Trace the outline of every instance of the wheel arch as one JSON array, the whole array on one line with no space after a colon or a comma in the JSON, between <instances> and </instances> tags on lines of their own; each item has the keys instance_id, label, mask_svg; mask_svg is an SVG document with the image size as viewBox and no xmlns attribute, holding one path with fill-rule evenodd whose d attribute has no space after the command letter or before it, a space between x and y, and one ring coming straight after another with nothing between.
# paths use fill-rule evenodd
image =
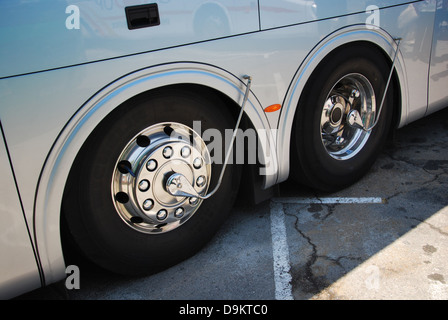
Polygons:
<instances>
[{"instance_id":1,"label":"wheel arch","mask_svg":"<svg viewBox=\"0 0 448 320\"><path fill-rule=\"evenodd\" d=\"M305 90L307 84L317 69L325 64L326 59L330 59L334 54L354 46L365 45L369 46L383 56L387 63L391 66L396 48L393 37L385 31L381 29L368 29L363 25L357 25L341 29L328 36L318 43L314 48L307 56L298 69L290 85L284 100L282 111L278 124L279 132L278 145L281 149L276 152L284 156L279 160L279 169L278 182L284 181L288 178L290 170L290 162L292 135L292 131L295 115L300 105L300 100ZM404 60L400 52L398 52L395 65L395 70L391 83L394 87L395 91L395 95L394 126L398 127L404 125L407 115L408 95L406 77L406 71L404 65Z\"/></svg>"},{"instance_id":2,"label":"wheel arch","mask_svg":"<svg viewBox=\"0 0 448 320\"><path fill-rule=\"evenodd\" d=\"M243 80L228 72L212 66L195 63L173 63L136 71L114 81L99 91L86 102L68 122L59 135L47 157L39 181L36 194L34 213L34 223L36 239L39 246L39 253L47 284L57 281L65 276L65 264L62 251L60 223L63 194L73 165L84 144L95 129L108 115L128 100L140 94L159 88L180 84L205 88L222 96L228 103L228 107L232 109L232 114L237 114L244 95L246 86ZM251 124L257 128L269 128L268 122L256 97L251 91L246 106L245 113ZM273 184L277 176L264 176L264 184ZM263 150L263 155L270 151Z\"/></svg>"}]
</instances>

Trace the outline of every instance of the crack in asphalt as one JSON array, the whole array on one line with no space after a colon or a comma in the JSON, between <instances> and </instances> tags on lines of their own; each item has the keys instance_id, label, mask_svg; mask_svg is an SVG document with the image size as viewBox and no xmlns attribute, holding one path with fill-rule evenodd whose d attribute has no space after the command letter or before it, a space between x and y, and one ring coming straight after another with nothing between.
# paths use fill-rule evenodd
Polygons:
<instances>
[{"instance_id":1,"label":"crack in asphalt","mask_svg":"<svg viewBox=\"0 0 448 320\"><path fill-rule=\"evenodd\" d=\"M300 225L300 218L296 215L301 213L301 211L307 209L311 213L310 209L314 204L310 205L305 205L295 209L298 212L295 214L287 213L285 209L285 215L294 219L294 230L304 239L311 249L311 252L303 266L291 266L293 293L298 290L313 295L319 292L332 283L332 280L327 280L326 276L319 276L314 273L314 267L319 259L328 261L340 268L345 275L349 270L340 262L345 259L352 261L361 262L363 258L344 255L342 255L335 258L325 255L318 254L318 246L313 241L311 237L307 235L305 231L301 230ZM337 204L325 204L323 203L319 205L326 208L327 213L322 216L312 215L318 222L320 224L333 214Z\"/></svg>"},{"instance_id":2,"label":"crack in asphalt","mask_svg":"<svg viewBox=\"0 0 448 320\"><path fill-rule=\"evenodd\" d=\"M295 218L294 228L301 236L311 247L311 253L308 258L303 268L296 270L292 267L293 279L292 285L293 287L293 292L300 286L301 290L305 289L309 293L315 292L327 284L322 282L319 278L315 277L312 268L318 258L317 251L317 246L312 242L311 238L306 235L299 227L299 219L297 216L285 213L285 215ZM303 207L297 211L299 211L307 206L301 206Z\"/></svg>"}]
</instances>

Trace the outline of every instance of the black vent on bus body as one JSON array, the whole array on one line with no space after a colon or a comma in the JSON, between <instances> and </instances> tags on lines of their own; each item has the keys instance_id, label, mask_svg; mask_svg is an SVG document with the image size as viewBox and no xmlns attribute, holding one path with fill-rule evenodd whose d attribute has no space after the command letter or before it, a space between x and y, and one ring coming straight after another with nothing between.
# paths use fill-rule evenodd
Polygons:
<instances>
[{"instance_id":1,"label":"black vent on bus body","mask_svg":"<svg viewBox=\"0 0 448 320\"><path fill-rule=\"evenodd\" d=\"M146 4L142 5L126 7L125 10L128 28L129 30L142 28L160 25L160 20L158 8L157 4Z\"/></svg>"}]
</instances>

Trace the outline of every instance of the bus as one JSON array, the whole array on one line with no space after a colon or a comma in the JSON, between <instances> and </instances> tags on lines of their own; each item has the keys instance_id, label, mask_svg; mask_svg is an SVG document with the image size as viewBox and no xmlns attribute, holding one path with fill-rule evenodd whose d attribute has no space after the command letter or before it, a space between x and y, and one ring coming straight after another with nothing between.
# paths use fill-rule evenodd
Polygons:
<instances>
[{"instance_id":1,"label":"bus","mask_svg":"<svg viewBox=\"0 0 448 320\"><path fill-rule=\"evenodd\" d=\"M124 275L146 275L163 270L192 256L208 242L225 220L238 195L257 204L272 197L278 184L289 179L315 190L332 192L354 184L369 170L392 131L448 106L448 0L128 0L16 0L0 2L0 171L1 180L0 205L0 297L7 299L64 279L70 252L77 252L102 268Z\"/></svg>"}]
</instances>

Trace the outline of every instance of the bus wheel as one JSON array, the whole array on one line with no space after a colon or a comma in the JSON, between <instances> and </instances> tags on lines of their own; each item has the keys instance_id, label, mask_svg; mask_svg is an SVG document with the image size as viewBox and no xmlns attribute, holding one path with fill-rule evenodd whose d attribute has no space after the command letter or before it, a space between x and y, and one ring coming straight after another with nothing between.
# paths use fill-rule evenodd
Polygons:
<instances>
[{"instance_id":1,"label":"bus wheel","mask_svg":"<svg viewBox=\"0 0 448 320\"><path fill-rule=\"evenodd\" d=\"M293 137L291 167L292 175L297 181L320 191L332 192L348 186L360 179L372 166L386 140L392 117L393 98L392 85L388 90L378 123L372 130L364 130L349 123L349 114L355 110L364 120L370 112L372 119L376 119L379 113L380 105L390 69L389 65L377 50L366 46L359 46L339 51L322 62L311 77L304 90L304 94L300 100L293 128Z\"/></svg>"},{"instance_id":2,"label":"bus wheel","mask_svg":"<svg viewBox=\"0 0 448 320\"><path fill-rule=\"evenodd\" d=\"M227 169L218 192L205 201L194 197L172 196L167 189L167 180L174 173L182 174L199 195L203 196L215 185L222 166L211 161L209 152L200 132L194 132L194 121L199 121L201 130L216 129L223 134L225 129L232 129L234 124L223 103L218 97L205 91L199 93L180 86L173 88L162 89L135 97L121 106L100 124L86 143L76 163L68 182L63 203L64 222L72 243L90 260L101 267L117 273L133 275L154 273L181 261L195 253L214 235L232 207L239 184L240 172L237 166L229 165Z\"/></svg>"}]
</instances>

